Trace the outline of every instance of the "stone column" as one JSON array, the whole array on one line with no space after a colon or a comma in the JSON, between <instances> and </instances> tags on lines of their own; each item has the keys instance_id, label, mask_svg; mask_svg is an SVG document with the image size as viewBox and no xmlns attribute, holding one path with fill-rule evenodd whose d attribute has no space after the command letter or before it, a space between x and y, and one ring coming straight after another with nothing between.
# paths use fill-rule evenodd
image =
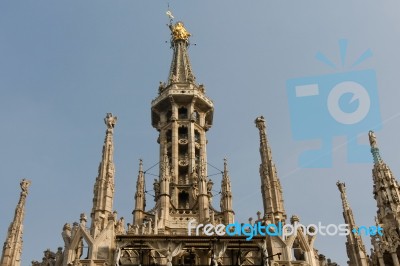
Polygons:
<instances>
[{"instance_id":1,"label":"stone column","mask_svg":"<svg viewBox=\"0 0 400 266\"><path fill-rule=\"evenodd\" d=\"M395 251L391 253L392 258L393 262L393 266L398 266L400 265L399 262L397 255L397 254Z\"/></svg>"}]
</instances>

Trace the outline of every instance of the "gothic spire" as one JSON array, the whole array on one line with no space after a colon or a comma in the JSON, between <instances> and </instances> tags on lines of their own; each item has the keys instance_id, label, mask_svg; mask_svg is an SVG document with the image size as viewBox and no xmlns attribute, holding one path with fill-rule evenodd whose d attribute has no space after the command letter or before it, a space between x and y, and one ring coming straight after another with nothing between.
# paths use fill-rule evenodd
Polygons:
<instances>
[{"instance_id":1,"label":"gothic spire","mask_svg":"<svg viewBox=\"0 0 400 266\"><path fill-rule=\"evenodd\" d=\"M377 216L376 220L377 224L383 228L383 236L376 235L372 240L373 244L378 239L379 245L375 246L374 252L380 261L383 257L391 257L393 261L393 265L400 265L399 261L400 257L397 253L397 249L400 245L400 233L395 229L400 223L400 218L397 213L400 208L400 194L399 185L388 165L383 161L380 155L379 150L374 132L370 130L369 135L369 139L371 147L371 151L374 161L374 165L372 170L373 180L373 191L374 197L377 202Z\"/></svg>"},{"instance_id":2,"label":"gothic spire","mask_svg":"<svg viewBox=\"0 0 400 266\"><path fill-rule=\"evenodd\" d=\"M212 181L207 179L207 154L206 150L207 142L206 132L212 127L214 108L212 100L207 97L204 85L196 84L189 58L188 51L190 34L182 22L175 22L170 10L166 12L170 19L169 27L171 35L171 46L173 53L168 81L160 84L157 97L151 103L151 124L160 133L157 141L160 145L159 160L159 180L155 180L154 185L156 204L154 209L150 213L155 215L154 219L157 220L157 234L170 233L184 231L183 224L172 222L176 220L182 211L194 213L197 221L207 221L210 216L210 204L212 196Z\"/></svg>"},{"instance_id":3,"label":"gothic spire","mask_svg":"<svg viewBox=\"0 0 400 266\"><path fill-rule=\"evenodd\" d=\"M361 236L356 234L351 233L346 236L347 238L346 246L347 254L349 259L348 266L369 266L369 260L367 257L366 251ZM350 230L358 227L355 222L353 213L348 201L346 193L346 188L345 184L338 181L336 184L341 194L342 203L343 209L343 215L345 223L348 224Z\"/></svg>"},{"instance_id":4,"label":"gothic spire","mask_svg":"<svg viewBox=\"0 0 400 266\"><path fill-rule=\"evenodd\" d=\"M189 45L189 38L191 35L186 29L183 22L179 21L173 25L171 20L169 26L171 33L171 46L174 51L169 74L168 84L179 83L192 83L196 80L193 74L191 65L188 54L187 49Z\"/></svg>"},{"instance_id":5,"label":"gothic spire","mask_svg":"<svg viewBox=\"0 0 400 266\"><path fill-rule=\"evenodd\" d=\"M225 157L224 162L224 170L221 185L221 193L222 193L220 201L221 212L223 212L224 216L224 220L225 224L228 224L233 223L233 217L234 213L232 207L232 198L231 183L228 171L227 163L227 159Z\"/></svg>"},{"instance_id":6,"label":"gothic spire","mask_svg":"<svg viewBox=\"0 0 400 266\"><path fill-rule=\"evenodd\" d=\"M145 194L145 181L143 167L143 163L142 159L140 159L139 166L139 171L136 185L135 202L135 208L133 212L134 216L134 219L133 224L140 225L143 221L143 213L145 210L146 203Z\"/></svg>"},{"instance_id":7,"label":"gothic spire","mask_svg":"<svg viewBox=\"0 0 400 266\"><path fill-rule=\"evenodd\" d=\"M107 113L106 118L104 119L107 129L102 154L102 159L99 166L98 172L98 176L96 179L94 187L94 192L93 205L91 215L92 220L91 229L91 233L93 236L104 229L108 222L108 217L113 214L114 185L114 181L115 169L113 161L113 152L114 148L113 141L113 131L118 118L111 113Z\"/></svg>"},{"instance_id":8,"label":"gothic spire","mask_svg":"<svg viewBox=\"0 0 400 266\"><path fill-rule=\"evenodd\" d=\"M28 194L28 189L31 183L29 180L23 179L20 184L21 190L19 201L15 210L14 218L8 229L7 237L3 247L3 250L0 262L0 266L17 266L21 265L21 256L23 243L22 239L23 233L23 223L24 219L25 211L26 198Z\"/></svg>"},{"instance_id":9,"label":"gothic spire","mask_svg":"<svg viewBox=\"0 0 400 266\"><path fill-rule=\"evenodd\" d=\"M264 212L264 217L269 220L273 223L277 223L280 221L285 222L287 216L284 207L282 190L275 166L272 160L271 150L269 146L266 134L266 129L265 120L263 116L259 116L255 121L256 126L259 130L260 140L260 148L261 162L260 166L261 188L263 200Z\"/></svg>"}]
</instances>

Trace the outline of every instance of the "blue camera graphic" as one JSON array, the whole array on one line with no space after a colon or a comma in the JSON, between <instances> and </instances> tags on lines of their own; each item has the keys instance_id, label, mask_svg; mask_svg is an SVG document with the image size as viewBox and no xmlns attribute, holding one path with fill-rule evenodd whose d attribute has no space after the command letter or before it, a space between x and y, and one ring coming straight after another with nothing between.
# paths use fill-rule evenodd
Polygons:
<instances>
[{"instance_id":1,"label":"blue camera graphic","mask_svg":"<svg viewBox=\"0 0 400 266\"><path fill-rule=\"evenodd\" d=\"M351 163L372 161L368 145L357 144L357 136L367 132L372 129L378 130L381 126L376 76L375 70L363 70L308 77L289 79L287 83L287 89L289 104L292 132L295 140L321 140L320 149L304 151L300 156L299 161L301 167L308 168L318 167L323 168L332 166L333 138L337 136L347 136L347 161Z\"/></svg>"}]
</instances>

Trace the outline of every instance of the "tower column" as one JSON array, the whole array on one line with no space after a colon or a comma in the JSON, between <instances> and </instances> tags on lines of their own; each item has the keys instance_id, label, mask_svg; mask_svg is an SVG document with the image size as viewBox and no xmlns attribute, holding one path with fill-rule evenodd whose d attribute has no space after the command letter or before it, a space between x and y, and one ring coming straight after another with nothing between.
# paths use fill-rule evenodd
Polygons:
<instances>
[{"instance_id":1,"label":"tower column","mask_svg":"<svg viewBox=\"0 0 400 266\"><path fill-rule=\"evenodd\" d=\"M178 183L179 175L178 169L179 163L178 165L179 159L179 152L178 148L179 148L178 144L179 146L178 121L177 123L178 115L178 108L176 104L174 104L176 103L172 104L172 115L174 119L172 121L172 147L171 151L172 161L172 167L174 175L174 176L171 177L172 182L177 183Z\"/></svg>"},{"instance_id":2,"label":"tower column","mask_svg":"<svg viewBox=\"0 0 400 266\"><path fill-rule=\"evenodd\" d=\"M188 142L189 152L189 174L192 174L193 170L196 166L196 158L195 151L196 147L195 136L195 123L192 121L189 125L188 132L189 144Z\"/></svg>"},{"instance_id":3,"label":"tower column","mask_svg":"<svg viewBox=\"0 0 400 266\"><path fill-rule=\"evenodd\" d=\"M209 218L209 200L207 190L207 184L206 169L205 167L206 163L203 156L202 157L203 152L201 148L200 154L199 177L199 194L198 198L199 208L199 222L204 222L208 220Z\"/></svg>"},{"instance_id":4,"label":"tower column","mask_svg":"<svg viewBox=\"0 0 400 266\"><path fill-rule=\"evenodd\" d=\"M191 179L189 183L193 182L192 177L193 179L192 173L196 166L196 161L195 163L196 157L196 152L195 154L196 149L195 134L195 127L196 129L194 117L192 115L194 112L195 108L194 108L196 101L197 97L194 97L191 102L190 107L188 110L188 114L190 119L190 122L188 126L188 145L189 165L189 175Z\"/></svg>"},{"instance_id":5,"label":"tower column","mask_svg":"<svg viewBox=\"0 0 400 266\"><path fill-rule=\"evenodd\" d=\"M170 184L170 171L169 160L167 152L167 148L165 145L164 151L163 160L161 164L161 169L160 190L160 199L161 215L161 219L160 224L164 227L169 225L169 220L170 198L170 192L169 188Z\"/></svg>"},{"instance_id":6,"label":"tower column","mask_svg":"<svg viewBox=\"0 0 400 266\"><path fill-rule=\"evenodd\" d=\"M393 262L393 266L399 266L400 264L399 265L399 260L396 252L392 252L391 254Z\"/></svg>"},{"instance_id":7,"label":"tower column","mask_svg":"<svg viewBox=\"0 0 400 266\"><path fill-rule=\"evenodd\" d=\"M205 177L207 180L207 172L208 174L207 165L207 142L205 130L200 133L200 155L203 159L204 160L203 164Z\"/></svg>"}]
</instances>

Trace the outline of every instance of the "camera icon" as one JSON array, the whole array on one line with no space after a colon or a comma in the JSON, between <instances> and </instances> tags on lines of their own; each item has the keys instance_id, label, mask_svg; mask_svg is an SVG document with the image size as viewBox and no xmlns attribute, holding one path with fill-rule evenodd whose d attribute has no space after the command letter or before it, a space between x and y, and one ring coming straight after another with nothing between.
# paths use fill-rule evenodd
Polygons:
<instances>
[{"instance_id":1,"label":"camera icon","mask_svg":"<svg viewBox=\"0 0 400 266\"><path fill-rule=\"evenodd\" d=\"M347 161L351 163L360 162L371 162L368 145L361 145L357 143L357 136L372 129L378 130L381 126L376 76L375 70L363 70L308 77L289 79L287 83L287 89L289 104L292 133L295 140L321 140L321 146L320 150L309 150L302 153L299 159L300 166L305 168L316 167L332 167L333 138L337 136L347 136Z\"/></svg>"}]
</instances>

